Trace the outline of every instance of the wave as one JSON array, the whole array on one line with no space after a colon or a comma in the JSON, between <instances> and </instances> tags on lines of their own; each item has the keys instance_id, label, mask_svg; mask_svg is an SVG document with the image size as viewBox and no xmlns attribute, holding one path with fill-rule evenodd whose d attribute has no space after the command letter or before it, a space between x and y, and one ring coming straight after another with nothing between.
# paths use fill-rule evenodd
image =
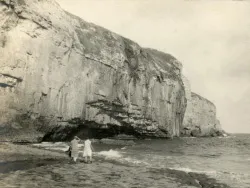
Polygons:
<instances>
[{"instance_id":1,"label":"wave","mask_svg":"<svg viewBox=\"0 0 250 188\"><path fill-rule=\"evenodd\" d=\"M190 172L198 173L209 174L217 174L217 171L214 170L206 171L195 170L187 167L168 167L170 168L168 169L181 171L189 173Z\"/></svg>"},{"instance_id":2,"label":"wave","mask_svg":"<svg viewBox=\"0 0 250 188\"><path fill-rule=\"evenodd\" d=\"M121 158L122 156L121 152L119 152L111 149L108 151L104 151L96 152L96 154L103 156L105 156L107 158Z\"/></svg>"},{"instance_id":3,"label":"wave","mask_svg":"<svg viewBox=\"0 0 250 188\"><path fill-rule=\"evenodd\" d=\"M64 151L64 152L68 150L69 149L69 145L67 143L63 142L54 142L56 143L48 142L41 142L43 143L35 144L31 144L36 147L45 149L50 150L55 150ZM80 148L80 145L79 146Z\"/></svg>"},{"instance_id":4,"label":"wave","mask_svg":"<svg viewBox=\"0 0 250 188\"><path fill-rule=\"evenodd\" d=\"M220 136L217 138L235 138L237 136L232 136L225 134L222 135L224 136Z\"/></svg>"},{"instance_id":5,"label":"wave","mask_svg":"<svg viewBox=\"0 0 250 188\"><path fill-rule=\"evenodd\" d=\"M158 168L166 167L164 164L164 166L151 163L144 160L137 159L132 157L122 155L126 152L123 152L110 149L109 151L104 151L96 152L97 155L100 155L105 157L105 159L112 159L120 162L123 163L131 164L136 165L142 165L148 167L160 167ZM188 173L190 172L207 174L214 175L218 172L212 170L208 171L204 171L196 170L186 167L167 167L170 169L174 170L183 171ZM166 156L163 158L171 158L171 156Z\"/></svg>"},{"instance_id":6,"label":"wave","mask_svg":"<svg viewBox=\"0 0 250 188\"><path fill-rule=\"evenodd\" d=\"M138 164L136 165L141 164L149 166L150 164L144 161L136 159L129 157L125 157L127 158L124 158L120 161L125 162L132 164Z\"/></svg>"},{"instance_id":7,"label":"wave","mask_svg":"<svg viewBox=\"0 0 250 188\"><path fill-rule=\"evenodd\" d=\"M69 145L67 143L63 142L41 142L43 143L35 144L31 144L36 147L45 149L50 150L64 151L64 152L68 150L69 149ZM78 148L81 150L84 146L84 144L78 144Z\"/></svg>"},{"instance_id":8,"label":"wave","mask_svg":"<svg viewBox=\"0 0 250 188\"><path fill-rule=\"evenodd\" d=\"M107 159L112 159L122 163L124 163L136 165L140 165L140 164L149 166L150 164L144 161L140 160L130 157L127 157L123 155L127 153L126 152L118 151L110 149L109 151L101 151L96 153L97 155L104 156L106 160Z\"/></svg>"}]
</instances>

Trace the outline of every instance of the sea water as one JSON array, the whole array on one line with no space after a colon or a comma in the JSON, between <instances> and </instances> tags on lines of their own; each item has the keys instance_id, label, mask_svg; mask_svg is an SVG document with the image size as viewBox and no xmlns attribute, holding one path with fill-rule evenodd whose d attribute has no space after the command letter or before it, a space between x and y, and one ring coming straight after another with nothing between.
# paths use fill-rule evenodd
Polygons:
<instances>
[{"instance_id":1,"label":"sea water","mask_svg":"<svg viewBox=\"0 0 250 188\"><path fill-rule=\"evenodd\" d=\"M202 138L179 138L171 140L142 140L136 141L136 144L132 146L128 146L118 149L106 151L102 151L98 154L106 154L107 157L124 162L132 163L145 166L157 168L167 168L179 170L187 172L192 172L203 173L221 182L236 188L250 188L250 134L237 134L226 137Z\"/></svg>"},{"instance_id":2,"label":"sea water","mask_svg":"<svg viewBox=\"0 0 250 188\"><path fill-rule=\"evenodd\" d=\"M231 187L240 188L250 188L250 134L237 134L225 137L203 138L178 138L171 140L160 139L144 140L137 140L134 145L128 146L118 146L92 143L95 149L94 156L104 157L104 159L116 161L127 164L134 165L138 168L156 168L163 169L165 168L178 170L188 172L193 172L205 174L210 177L215 179L219 182L227 184ZM43 143L39 146L49 149L59 149L64 151L69 147L64 143Z\"/></svg>"}]
</instances>

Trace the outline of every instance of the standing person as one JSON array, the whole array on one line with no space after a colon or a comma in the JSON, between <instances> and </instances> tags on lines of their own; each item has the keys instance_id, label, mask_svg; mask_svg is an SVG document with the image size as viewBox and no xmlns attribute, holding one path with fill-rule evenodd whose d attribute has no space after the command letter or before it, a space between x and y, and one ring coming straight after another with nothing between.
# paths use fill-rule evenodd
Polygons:
<instances>
[{"instance_id":1,"label":"standing person","mask_svg":"<svg viewBox=\"0 0 250 188\"><path fill-rule=\"evenodd\" d=\"M72 157L75 163L77 159L79 154L79 150L78 145L79 139L76 135L73 140L71 142L71 159Z\"/></svg>"},{"instance_id":2,"label":"standing person","mask_svg":"<svg viewBox=\"0 0 250 188\"><path fill-rule=\"evenodd\" d=\"M85 162L88 163L88 156L89 158L89 162L92 163L92 152L93 148L90 140L88 139L86 140L85 140L84 144L83 157L85 158Z\"/></svg>"}]
</instances>

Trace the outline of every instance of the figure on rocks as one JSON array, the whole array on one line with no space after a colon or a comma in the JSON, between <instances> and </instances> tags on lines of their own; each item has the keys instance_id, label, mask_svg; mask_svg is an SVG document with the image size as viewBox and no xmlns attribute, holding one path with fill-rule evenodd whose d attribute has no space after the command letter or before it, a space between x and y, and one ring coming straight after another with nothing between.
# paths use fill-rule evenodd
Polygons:
<instances>
[{"instance_id":1,"label":"figure on rocks","mask_svg":"<svg viewBox=\"0 0 250 188\"><path fill-rule=\"evenodd\" d=\"M75 163L78 157L79 153L79 151L78 144L80 140L76 135L73 140L71 142L71 157L74 161Z\"/></svg>"},{"instance_id":2,"label":"figure on rocks","mask_svg":"<svg viewBox=\"0 0 250 188\"><path fill-rule=\"evenodd\" d=\"M93 148L90 140L88 139L86 140L85 140L84 144L83 157L85 158L85 162L88 163L89 162L92 163L92 152ZM88 162L88 157L89 157L89 161Z\"/></svg>"}]
</instances>

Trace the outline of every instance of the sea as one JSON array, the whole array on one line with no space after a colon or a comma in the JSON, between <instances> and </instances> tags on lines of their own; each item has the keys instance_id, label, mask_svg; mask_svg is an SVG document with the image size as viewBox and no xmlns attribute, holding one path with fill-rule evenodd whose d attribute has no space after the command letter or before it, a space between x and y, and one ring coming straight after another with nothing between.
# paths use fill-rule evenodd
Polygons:
<instances>
[{"instance_id":1,"label":"sea","mask_svg":"<svg viewBox=\"0 0 250 188\"><path fill-rule=\"evenodd\" d=\"M199 138L188 137L180 138L175 138L171 140L159 139L135 140L133 145L122 145L102 144L93 142L94 152L94 159L102 157L104 160L118 162L120 163L133 165L137 168L171 169L188 173L193 172L193 173L204 174L208 177L212 178L219 182L227 185L232 188L250 188L250 134L235 134L225 137ZM67 151L68 147L67 143L44 143L35 145L46 149Z\"/></svg>"},{"instance_id":2,"label":"sea","mask_svg":"<svg viewBox=\"0 0 250 188\"><path fill-rule=\"evenodd\" d=\"M119 160L127 160L133 163L139 163L142 165L159 168L168 168L188 172L192 172L203 173L221 182L236 188L250 188L250 134L238 134L226 137L206 138L183 138L171 140L151 140L137 141L136 145L129 147L122 148L119 150L114 150L123 156Z\"/></svg>"},{"instance_id":3,"label":"sea","mask_svg":"<svg viewBox=\"0 0 250 188\"><path fill-rule=\"evenodd\" d=\"M221 182L236 188L250 188L250 134L234 134L226 137L198 138L193 137L175 138L172 140L159 139L137 140L136 139L135 144L128 146L123 146L109 145L93 143L95 149L94 156L101 156L108 160L118 161L122 163L127 163L134 164L138 167L158 168L161 169L165 168L188 172L192 172L204 174ZM54 148L58 150L58 144L54 144ZM53 149L53 144L48 146ZM61 149L66 150L66 148L61 147Z\"/></svg>"}]
</instances>

